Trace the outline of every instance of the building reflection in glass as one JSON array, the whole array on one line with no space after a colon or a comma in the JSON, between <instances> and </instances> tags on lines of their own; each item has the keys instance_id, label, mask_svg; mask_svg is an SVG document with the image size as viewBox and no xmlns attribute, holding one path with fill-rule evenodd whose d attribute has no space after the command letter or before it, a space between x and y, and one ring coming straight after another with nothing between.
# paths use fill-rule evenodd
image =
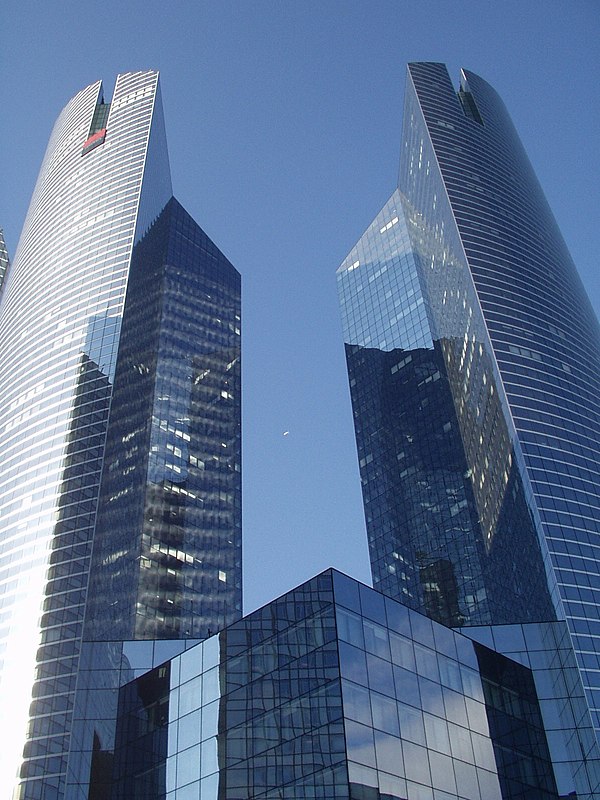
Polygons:
<instances>
[{"instance_id":1,"label":"building reflection in glass","mask_svg":"<svg viewBox=\"0 0 600 800\"><path fill-rule=\"evenodd\" d=\"M435 281L423 273L422 258L409 233L413 218L404 216L409 204L396 191L337 272L346 340L346 352L373 576L377 588L449 626L554 619L554 615L538 533L515 451L514 435L502 403L484 326L465 287L465 269L446 252L447 272L457 276L455 287L446 283L440 301ZM425 229L424 238L435 242L435 233ZM445 309L441 322L435 310L439 304Z\"/></svg>"},{"instance_id":2,"label":"building reflection in glass","mask_svg":"<svg viewBox=\"0 0 600 800\"><path fill-rule=\"evenodd\" d=\"M106 447L85 632L88 640L140 639L202 638L223 627L241 614L240 275L173 198L134 250L123 319Z\"/></svg>"},{"instance_id":3,"label":"building reflection in glass","mask_svg":"<svg viewBox=\"0 0 600 800\"><path fill-rule=\"evenodd\" d=\"M555 800L575 792L579 800L592 800L600 779L598 750L575 664L568 659L570 649L565 623L472 628L474 640L449 629L331 569L160 666L155 667L121 689L111 800L153 800L163 796L173 800L241 800L281 798L287 800L400 800L435 796L473 800L514 800L522 797Z\"/></svg>"},{"instance_id":4,"label":"building reflection in glass","mask_svg":"<svg viewBox=\"0 0 600 800\"><path fill-rule=\"evenodd\" d=\"M111 761L115 752L115 730L119 687L155 663L160 653L165 659L218 630L241 615L240 328L239 274L173 198L134 249L119 343L106 438L87 598L82 660L75 705L67 795L74 798L84 785L99 800L109 791Z\"/></svg>"},{"instance_id":5,"label":"building reflection in glass","mask_svg":"<svg viewBox=\"0 0 600 800\"><path fill-rule=\"evenodd\" d=\"M13 722L10 730L0 731L0 785L15 787L15 798L61 800L79 780L105 770L114 744L115 695L126 674L118 641L181 640L196 642L241 616L240 329L240 275L173 197L158 72L121 73L107 102L100 80L80 91L64 108L53 129L15 259L10 268L0 233L0 436L3 458L0 467L0 594L4 624L0 631L0 716ZM105 691L105 703L92 704L87 726L82 716L93 691Z\"/></svg>"}]
</instances>

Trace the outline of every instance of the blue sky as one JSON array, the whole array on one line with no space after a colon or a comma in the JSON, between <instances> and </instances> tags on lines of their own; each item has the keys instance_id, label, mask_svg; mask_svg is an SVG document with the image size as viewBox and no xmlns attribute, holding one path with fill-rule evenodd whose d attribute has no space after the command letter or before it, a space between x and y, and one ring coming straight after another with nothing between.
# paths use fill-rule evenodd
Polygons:
<instances>
[{"instance_id":1,"label":"blue sky","mask_svg":"<svg viewBox=\"0 0 600 800\"><path fill-rule=\"evenodd\" d=\"M79 89L101 77L109 95L118 71L160 68L175 195L242 273L244 293L244 466L245 606L249 611L331 564L368 582L367 551L335 283L336 268L394 189L398 164L406 61L444 61L456 83L461 65L479 73L499 91L511 113L596 308L600 310L599 250L600 140L600 4L595 0L437 0L296 0L183 1L129 0L96 2L5 0L0 15L1 172L0 221L13 254L50 131L61 108Z\"/></svg>"}]
</instances>

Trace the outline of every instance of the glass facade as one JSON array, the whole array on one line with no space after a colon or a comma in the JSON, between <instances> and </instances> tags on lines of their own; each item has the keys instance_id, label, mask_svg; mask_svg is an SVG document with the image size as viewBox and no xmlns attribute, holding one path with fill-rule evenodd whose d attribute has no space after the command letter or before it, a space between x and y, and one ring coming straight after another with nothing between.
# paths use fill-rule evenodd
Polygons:
<instances>
[{"instance_id":1,"label":"glass facade","mask_svg":"<svg viewBox=\"0 0 600 800\"><path fill-rule=\"evenodd\" d=\"M397 190L338 270L350 384L373 573L376 587L449 626L554 618L533 515L515 459L514 442L500 404L483 324L473 324L473 302L463 308L442 337L428 321L432 302L427 286L421 288L422 262L412 245L401 195ZM469 362L469 403L457 407L454 400L458 390L455 360L463 361L466 336L473 352ZM485 471L486 453L496 452L487 482L473 480ZM459 337L457 331L468 324L468 333ZM454 268L464 282L460 261Z\"/></svg>"},{"instance_id":2,"label":"glass facade","mask_svg":"<svg viewBox=\"0 0 600 800\"><path fill-rule=\"evenodd\" d=\"M374 582L379 589L452 626L566 619L595 724L599 727L598 557L600 430L598 406L600 375L600 337L598 325L561 236L505 108L495 91L478 76L463 70L460 90L455 91L444 64L409 64L398 189L339 269L338 276Z\"/></svg>"},{"instance_id":3,"label":"glass facade","mask_svg":"<svg viewBox=\"0 0 600 800\"><path fill-rule=\"evenodd\" d=\"M570 651L564 622L474 629L472 640L330 569L203 642L162 664L149 664L146 672L119 690L117 744L110 772L111 800L249 800L253 798L388 800L533 800L555 800L567 796L592 800L600 785L599 753L576 666L563 660Z\"/></svg>"},{"instance_id":4,"label":"glass facade","mask_svg":"<svg viewBox=\"0 0 600 800\"><path fill-rule=\"evenodd\" d=\"M1 293L4 281L9 264L9 260L8 253L5 242L3 230L0 227L0 291Z\"/></svg>"},{"instance_id":5,"label":"glass facade","mask_svg":"<svg viewBox=\"0 0 600 800\"><path fill-rule=\"evenodd\" d=\"M241 615L240 275L174 198L134 249L125 306L105 451L86 616L85 640L205 638Z\"/></svg>"},{"instance_id":6,"label":"glass facade","mask_svg":"<svg viewBox=\"0 0 600 800\"><path fill-rule=\"evenodd\" d=\"M0 733L0 785L19 783L16 798L60 800L65 794L68 750L82 745L70 736L87 691L79 672L81 650L93 639L118 641L141 639L203 638L241 615L240 406L240 282L238 273L173 198L157 72L119 74L111 102L105 102L100 81L83 90L65 107L52 132L17 252L0 294L0 445L3 455L0 471L0 716L13 722ZM122 656L104 648L101 661L117 670L108 683L119 685Z\"/></svg>"},{"instance_id":7,"label":"glass facade","mask_svg":"<svg viewBox=\"0 0 600 800\"><path fill-rule=\"evenodd\" d=\"M442 64L410 64L399 187L337 272L374 581L379 593L331 569L241 619L240 276L172 195L157 72L121 74L109 103L97 82L68 103L52 134L15 260L10 269L0 235L0 435L0 716L12 722L0 734L0 785L17 785L13 800L557 800L600 796L600 754L594 728L600 703L595 559L600 434L593 404L600 366L597 325L503 106L491 88L469 72L456 93Z\"/></svg>"}]
</instances>

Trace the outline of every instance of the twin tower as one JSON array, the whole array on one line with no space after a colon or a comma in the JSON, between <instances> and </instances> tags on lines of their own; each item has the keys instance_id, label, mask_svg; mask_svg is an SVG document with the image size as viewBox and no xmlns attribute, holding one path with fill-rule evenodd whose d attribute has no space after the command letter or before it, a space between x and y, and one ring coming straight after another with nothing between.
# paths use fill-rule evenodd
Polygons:
<instances>
[{"instance_id":1,"label":"twin tower","mask_svg":"<svg viewBox=\"0 0 600 800\"><path fill-rule=\"evenodd\" d=\"M100 82L85 88L65 107L53 130L18 249L0 290L0 717L11 722L0 733L0 781L20 800L240 800L244 798L351 798L369 800L595 797L600 787L600 621L600 334L596 318L503 103L484 80L464 70L458 92L442 64L409 64L399 186L337 271L375 592L331 570L242 619L241 534L240 275L173 197L157 72L120 74L111 101L105 103Z\"/></svg>"}]
</instances>

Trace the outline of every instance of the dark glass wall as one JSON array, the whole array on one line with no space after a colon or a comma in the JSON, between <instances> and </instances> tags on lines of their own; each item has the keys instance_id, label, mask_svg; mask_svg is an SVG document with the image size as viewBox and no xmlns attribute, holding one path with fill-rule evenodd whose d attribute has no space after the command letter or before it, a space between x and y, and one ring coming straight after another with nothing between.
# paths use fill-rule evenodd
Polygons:
<instances>
[{"instance_id":1,"label":"dark glass wall","mask_svg":"<svg viewBox=\"0 0 600 800\"><path fill-rule=\"evenodd\" d=\"M104 800L110 788L119 687L130 678L193 642L211 635L241 615L240 276L175 199L171 200L134 248L118 348L103 460L85 617L83 654L73 712L74 730L70 749L67 797L78 798L81 792Z\"/></svg>"},{"instance_id":2,"label":"dark glass wall","mask_svg":"<svg viewBox=\"0 0 600 800\"><path fill-rule=\"evenodd\" d=\"M241 615L240 275L173 198L134 250L123 319L104 462L86 622L87 640L204 638Z\"/></svg>"},{"instance_id":3,"label":"dark glass wall","mask_svg":"<svg viewBox=\"0 0 600 800\"><path fill-rule=\"evenodd\" d=\"M348 800L345 743L331 573L326 572L238 622L164 666L125 686L120 692L112 800L156 800L161 797L200 797L210 800L250 800L256 798L338 798Z\"/></svg>"},{"instance_id":4,"label":"dark glass wall","mask_svg":"<svg viewBox=\"0 0 600 800\"><path fill-rule=\"evenodd\" d=\"M436 220L419 217L400 193L395 192L337 272L374 586L448 626L554 619L532 501L517 460L510 418L501 401L501 384L495 370L489 342L458 242L451 248L440 239L444 227L443 194L431 177L425 188L435 199ZM415 145L423 170L427 172L427 151ZM433 258L434 270L426 259Z\"/></svg>"},{"instance_id":5,"label":"dark glass wall","mask_svg":"<svg viewBox=\"0 0 600 800\"><path fill-rule=\"evenodd\" d=\"M516 800L553 800L558 796L556 784L550 765L550 756L533 677L530 670L480 645L475 645L483 689L488 722L494 750L502 796Z\"/></svg>"}]
</instances>

